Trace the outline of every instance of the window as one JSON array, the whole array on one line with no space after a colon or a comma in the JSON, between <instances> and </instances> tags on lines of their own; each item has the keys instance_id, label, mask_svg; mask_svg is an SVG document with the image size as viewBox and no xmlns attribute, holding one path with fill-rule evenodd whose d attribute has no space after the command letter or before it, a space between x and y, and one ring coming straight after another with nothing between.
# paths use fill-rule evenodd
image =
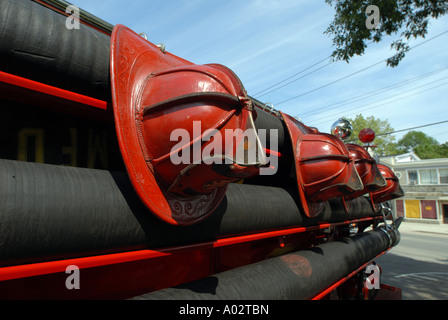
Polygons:
<instances>
[{"instance_id":1,"label":"window","mask_svg":"<svg viewBox=\"0 0 448 320\"><path fill-rule=\"evenodd\" d=\"M448 184L448 169L439 169L440 181L441 184Z\"/></svg>"},{"instance_id":2,"label":"window","mask_svg":"<svg viewBox=\"0 0 448 320\"><path fill-rule=\"evenodd\" d=\"M420 170L420 180L421 184L427 185L428 184L438 184L438 179L437 170L435 169L428 169L424 170Z\"/></svg>"},{"instance_id":3,"label":"window","mask_svg":"<svg viewBox=\"0 0 448 320\"><path fill-rule=\"evenodd\" d=\"M409 184L418 184L418 177L417 170L409 170L408 173L408 178Z\"/></svg>"}]
</instances>

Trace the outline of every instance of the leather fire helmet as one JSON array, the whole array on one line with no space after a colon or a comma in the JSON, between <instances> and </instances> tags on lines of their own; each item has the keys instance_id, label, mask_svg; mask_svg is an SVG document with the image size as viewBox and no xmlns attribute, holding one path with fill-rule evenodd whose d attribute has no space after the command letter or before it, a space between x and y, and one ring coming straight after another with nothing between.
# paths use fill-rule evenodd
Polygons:
<instances>
[{"instance_id":1,"label":"leather fire helmet","mask_svg":"<svg viewBox=\"0 0 448 320\"><path fill-rule=\"evenodd\" d=\"M295 166L300 200L304 213L309 217L317 216L322 210L326 202L330 199L348 195L354 192L364 189L361 179L358 174L354 164L354 160L343 142L338 138L330 134L316 132L290 116L282 113L282 115L288 128L293 144L293 149L295 157Z\"/></svg>"},{"instance_id":2,"label":"leather fire helmet","mask_svg":"<svg viewBox=\"0 0 448 320\"><path fill-rule=\"evenodd\" d=\"M372 202L376 204L391 200L402 197L404 196L404 192L400 185L398 177L394 173L391 168L387 166L382 164L377 164L380 171L387 183L387 185L379 190L371 193Z\"/></svg>"},{"instance_id":3,"label":"leather fire helmet","mask_svg":"<svg viewBox=\"0 0 448 320\"><path fill-rule=\"evenodd\" d=\"M202 221L212 213L223 199L228 184L257 173L260 167L265 165L265 155L255 130L252 115L252 103L238 77L226 67L215 64L199 66L166 52L161 52L159 48L124 26L119 25L114 28L111 41L111 76L114 114L119 145L128 174L137 193L143 202L158 218L175 225L190 225Z\"/></svg>"},{"instance_id":4,"label":"leather fire helmet","mask_svg":"<svg viewBox=\"0 0 448 320\"><path fill-rule=\"evenodd\" d=\"M364 188L361 190L348 195L344 198L347 200L350 200L368 193L379 190L387 185L387 183L380 171L379 171L377 163L367 151L366 149L361 146L354 144L345 144L351 156L354 160L355 167L362 181Z\"/></svg>"}]
</instances>

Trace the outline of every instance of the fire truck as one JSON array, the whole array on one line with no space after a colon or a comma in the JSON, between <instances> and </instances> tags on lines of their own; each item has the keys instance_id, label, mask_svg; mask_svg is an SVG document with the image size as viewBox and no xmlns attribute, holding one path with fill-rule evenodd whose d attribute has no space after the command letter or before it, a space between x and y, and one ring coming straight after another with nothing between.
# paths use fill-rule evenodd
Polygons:
<instances>
[{"instance_id":1,"label":"fire truck","mask_svg":"<svg viewBox=\"0 0 448 320\"><path fill-rule=\"evenodd\" d=\"M339 122L331 133L324 133L248 95L238 76L227 67L217 64L198 65L172 54L124 25L112 25L66 1L54 0L0 0L0 23L0 143L0 299L223 300L400 299L401 290L380 283L381 268L374 261L399 243L399 221L392 216L388 201L403 196L398 179L390 168L376 162L364 146L348 143L344 139L350 132L349 123Z\"/></svg>"}]
</instances>

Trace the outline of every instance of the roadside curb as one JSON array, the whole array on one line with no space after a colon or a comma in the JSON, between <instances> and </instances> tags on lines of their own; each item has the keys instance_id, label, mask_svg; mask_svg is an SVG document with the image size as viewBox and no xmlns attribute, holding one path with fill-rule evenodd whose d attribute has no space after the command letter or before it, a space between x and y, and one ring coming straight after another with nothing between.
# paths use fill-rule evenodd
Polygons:
<instances>
[{"instance_id":1,"label":"roadside curb","mask_svg":"<svg viewBox=\"0 0 448 320\"><path fill-rule=\"evenodd\" d=\"M448 224L433 224L421 222L411 222L403 221L399 227L399 231L402 232L414 232L431 233L436 234L447 235L448 237Z\"/></svg>"}]
</instances>

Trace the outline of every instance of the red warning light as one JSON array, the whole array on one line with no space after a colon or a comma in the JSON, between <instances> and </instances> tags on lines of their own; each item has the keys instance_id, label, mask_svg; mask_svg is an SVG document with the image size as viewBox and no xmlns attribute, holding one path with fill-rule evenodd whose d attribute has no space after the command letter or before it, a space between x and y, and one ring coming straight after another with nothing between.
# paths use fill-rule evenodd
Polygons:
<instances>
[{"instance_id":1,"label":"red warning light","mask_svg":"<svg viewBox=\"0 0 448 320\"><path fill-rule=\"evenodd\" d=\"M359 136L360 141L367 144L368 143L372 143L375 138L375 133L372 129L368 128L367 128L360 131Z\"/></svg>"}]
</instances>

